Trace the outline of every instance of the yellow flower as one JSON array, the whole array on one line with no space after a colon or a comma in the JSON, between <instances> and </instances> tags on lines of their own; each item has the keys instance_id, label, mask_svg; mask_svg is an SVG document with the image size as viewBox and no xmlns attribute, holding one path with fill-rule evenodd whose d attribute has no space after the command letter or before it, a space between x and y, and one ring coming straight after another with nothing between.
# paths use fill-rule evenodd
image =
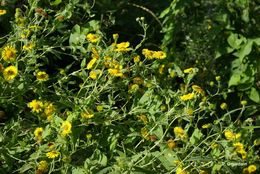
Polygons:
<instances>
[{"instance_id":1,"label":"yellow flower","mask_svg":"<svg viewBox=\"0 0 260 174\"><path fill-rule=\"evenodd\" d=\"M68 121L64 121L61 126L62 134L61 132L62 136L65 136L69 134L70 132L71 134L71 130L72 126L70 122Z\"/></svg>"},{"instance_id":2,"label":"yellow flower","mask_svg":"<svg viewBox=\"0 0 260 174\"><path fill-rule=\"evenodd\" d=\"M174 70L170 70L170 77L173 78L177 75L176 74Z\"/></svg>"},{"instance_id":3,"label":"yellow flower","mask_svg":"<svg viewBox=\"0 0 260 174\"><path fill-rule=\"evenodd\" d=\"M249 174L250 174L256 171L256 169L257 169L255 165L250 165L247 167Z\"/></svg>"},{"instance_id":4,"label":"yellow flower","mask_svg":"<svg viewBox=\"0 0 260 174\"><path fill-rule=\"evenodd\" d=\"M115 51L120 52L125 52L130 51L130 48L127 48L131 45L130 44L129 42L122 42L118 44L116 44L116 48Z\"/></svg>"},{"instance_id":5,"label":"yellow flower","mask_svg":"<svg viewBox=\"0 0 260 174\"><path fill-rule=\"evenodd\" d=\"M244 147L242 143L238 142L236 143L233 144L233 145L236 151L238 152L242 150L243 148L244 150Z\"/></svg>"},{"instance_id":6,"label":"yellow flower","mask_svg":"<svg viewBox=\"0 0 260 174\"><path fill-rule=\"evenodd\" d=\"M34 112L38 113L42 110L43 104L41 101L36 100L32 100L32 101L28 103L28 107L32 109L32 112Z\"/></svg>"},{"instance_id":7,"label":"yellow flower","mask_svg":"<svg viewBox=\"0 0 260 174\"><path fill-rule=\"evenodd\" d=\"M39 127L35 129L34 134L35 138L39 143L42 139L43 128Z\"/></svg>"},{"instance_id":8,"label":"yellow flower","mask_svg":"<svg viewBox=\"0 0 260 174\"><path fill-rule=\"evenodd\" d=\"M193 73L194 72L194 68L187 68L189 69L185 69L184 72L185 73L190 74L188 73Z\"/></svg>"},{"instance_id":9,"label":"yellow flower","mask_svg":"<svg viewBox=\"0 0 260 174\"><path fill-rule=\"evenodd\" d=\"M154 51L153 53L153 57L157 59L165 59L166 57L166 53L162 51Z\"/></svg>"},{"instance_id":10,"label":"yellow flower","mask_svg":"<svg viewBox=\"0 0 260 174\"><path fill-rule=\"evenodd\" d=\"M176 147L177 147L177 145L174 140L170 139L167 141L167 146L170 147L168 148L172 150L173 149Z\"/></svg>"},{"instance_id":11,"label":"yellow flower","mask_svg":"<svg viewBox=\"0 0 260 174\"><path fill-rule=\"evenodd\" d=\"M184 128L179 127L175 127L174 130L174 132L176 136L181 138L182 139L188 138L187 137L186 132L182 129Z\"/></svg>"},{"instance_id":12,"label":"yellow flower","mask_svg":"<svg viewBox=\"0 0 260 174\"><path fill-rule=\"evenodd\" d=\"M96 58L92 58L88 64L87 63L87 67L88 71L90 69L92 69L93 65L96 63L97 59Z\"/></svg>"},{"instance_id":13,"label":"yellow flower","mask_svg":"<svg viewBox=\"0 0 260 174\"><path fill-rule=\"evenodd\" d=\"M118 77L123 77L123 74L120 69L110 68L109 70L108 68L108 73L113 76Z\"/></svg>"},{"instance_id":14,"label":"yellow flower","mask_svg":"<svg viewBox=\"0 0 260 174\"><path fill-rule=\"evenodd\" d=\"M227 109L227 104L226 103L222 103L220 106L221 109L223 110Z\"/></svg>"},{"instance_id":15,"label":"yellow flower","mask_svg":"<svg viewBox=\"0 0 260 174\"><path fill-rule=\"evenodd\" d=\"M185 101L190 100L194 98L195 96L195 94L194 93L191 93L184 95L179 98L183 101Z\"/></svg>"},{"instance_id":16,"label":"yellow flower","mask_svg":"<svg viewBox=\"0 0 260 174\"><path fill-rule=\"evenodd\" d=\"M61 153L55 150L53 150L51 151L46 153L46 156L51 159L53 159L59 156L60 154Z\"/></svg>"},{"instance_id":17,"label":"yellow flower","mask_svg":"<svg viewBox=\"0 0 260 174\"><path fill-rule=\"evenodd\" d=\"M15 60L16 56L17 49L16 51L15 47L8 45L9 46L5 46L2 51L2 55L3 59L7 62L13 62Z\"/></svg>"},{"instance_id":18,"label":"yellow flower","mask_svg":"<svg viewBox=\"0 0 260 174\"><path fill-rule=\"evenodd\" d=\"M36 76L37 80L42 82L43 81L47 81L49 77L49 75L44 71L41 71L37 72Z\"/></svg>"},{"instance_id":19,"label":"yellow flower","mask_svg":"<svg viewBox=\"0 0 260 174\"><path fill-rule=\"evenodd\" d=\"M11 65L11 66L8 67L4 69L3 74L5 80L10 81L12 80L17 76L18 72L17 68L16 67Z\"/></svg>"},{"instance_id":20,"label":"yellow flower","mask_svg":"<svg viewBox=\"0 0 260 174\"><path fill-rule=\"evenodd\" d=\"M94 116L93 111L89 109L90 110L87 110L81 113L81 117L87 119L93 118Z\"/></svg>"},{"instance_id":21,"label":"yellow flower","mask_svg":"<svg viewBox=\"0 0 260 174\"><path fill-rule=\"evenodd\" d=\"M180 167L179 166L176 170L176 174L187 174L189 173Z\"/></svg>"},{"instance_id":22,"label":"yellow flower","mask_svg":"<svg viewBox=\"0 0 260 174\"><path fill-rule=\"evenodd\" d=\"M140 62L140 56L138 55L134 57L133 58L134 63L136 63Z\"/></svg>"},{"instance_id":23,"label":"yellow flower","mask_svg":"<svg viewBox=\"0 0 260 174\"><path fill-rule=\"evenodd\" d=\"M94 43L98 42L100 39L99 35L91 33L90 33L88 34L87 34L86 38L89 42Z\"/></svg>"},{"instance_id":24,"label":"yellow flower","mask_svg":"<svg viewBox=\"0 0 260 174\"><path fill-rule=\"evenodd\" d=\"M29 42L29 43L23 46L23 50L24 50L28 51L33 49L35 46L36 45L32 42Z\"/></svg>"},{"instance_id":25,"label":"yellow flower","mask_svg":"<svg viewBox=\"0 0 260 174\"><path fill-rule=\"evenodd\" d=\"M97 79L98 75L102 74L101 73L101 70L92 70L91 72L90 70L89 77L94 80Z\"/></svg>"},{"instance_id":26,"label":"yellow flower","mask_svg":"<svg viewBox=\"0 0 260 174\"><path fill-rule=\"evenodd\" d=\"M55 111L55 107L54 107L53 103L47 102L43 105L45 105L44 108L44 113L46 117L52 116Z\"/></svg>"},{"instance_id":27,"label":"yellow flower","mask_svg":"<svg viewBox=\"0 0 260 174\"><path fill-rule=\"evenodd\" d=\"M236 134L229 130L225 130L224 133L225 136L227 140L239 139L241 136L241 134L240 133Z\"/></svg>"},{"instance_id":28,"label":"yellow flower","mask_svg":"<svg viewBox=\"0 0 260 174\"><path fill-rule=\"evenodd\" d=\"M0 9L0 16L6 14L6 10L4 10Z\"/></svg>"},{"instance_id":29,"label":"yellow flower","mask_svg":"<svg viewBox=\"0 0 260 174\"><path fill-rule=\"evenodd\" d=\"M38 173L46 173L48 170L48 165L47 161L43 160L44 161L40 161L37 167Z\"/></svg>"},{"instance_id":30,"label":"yellow flower","mask_svg":"<svg viewBox=\"0 0 260 174\"><path fill-rule=\"evenodd\" d=\"M143 48L142 53L145 57L145 58L149 59L153 59L154 58L153 55L154 57L154 52L148 49L144 49Z\"/></svg>"}]
</instances>

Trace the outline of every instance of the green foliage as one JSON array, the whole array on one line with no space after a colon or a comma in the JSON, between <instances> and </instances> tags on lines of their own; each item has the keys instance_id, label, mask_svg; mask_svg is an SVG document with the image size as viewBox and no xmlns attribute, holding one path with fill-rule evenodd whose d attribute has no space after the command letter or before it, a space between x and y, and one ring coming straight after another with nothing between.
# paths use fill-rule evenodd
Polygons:
<instances>
[{"instance_id":1,"label":"green foliage","mask_svg":"<svg viewBox=\"0 0 260 174\"><path fill-rule=\"evenodd\" d=\"M6 2L0 9L13 9L14 13L8 11L0 16L1 21L10 21L11 29L2 31L1 36L0 83L0 173L71 173L75 174L94 173L104 174L109 173L175 173L179 174L196 173L257 173L259 169L259 104L260 100L258 83L259 69L258 53L259 39L256 35L256 5L256 1L179 0L151 3L147 1L117 1L103 0L95 2L72 0L55 0L41 1L30 0L25 2ZM14 10L13 4L18 7Z\"/></svg>"}]
</instances>

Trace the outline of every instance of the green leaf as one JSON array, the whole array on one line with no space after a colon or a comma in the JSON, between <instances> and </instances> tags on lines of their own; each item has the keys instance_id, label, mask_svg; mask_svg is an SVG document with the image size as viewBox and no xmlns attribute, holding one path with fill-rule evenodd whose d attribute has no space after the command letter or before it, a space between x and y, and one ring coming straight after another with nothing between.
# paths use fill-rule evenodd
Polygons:
<instances>
[{"instance_id":1,"label":"green leaf","mask_svg":"<svg viewBox=\"0 0 260 174\"><path fill-rule=\"evenodd\" d=\"M229 81L228 85L229 87L238 85L239 83L241 78L240 74L237 74L233 73Z\"/></svg>"},{"instance_id":2,"label":"green leaf","mask_svg":"<svg viewBox=\"0 0 260 174\"><path fill-rule=\"evenodd\" d=\"M60 5L58 4L62 3L62 0L53 0L55 1L50 1L50 5L55 6Z\"/></svg>"},{"instance_id":3,"label":"green leaf","mask_svg":"<svg viewBox=\"0 0 260 174\"><path fill-rule=\"evenodd\" d=\"M251 88L251 93L250 91L249 97L250 99L257 103L260 103L260 98L259 93L255 88Z\"/></svg>"},{"instance_id":4,"label":"green leaf","mask_svg":"<svg viewBox=\"0 0 260 174\"><path fill-rule=\"evenodd\" d=\"M250 54L252 49L253 41L252 40L248 40L242 47L238 52L238 56L241 62L243 60L244 58L244 57Z\"/></svg>"},{"instance_id":5,"label":"green leaf","mask_svg":"<svg viewBox=\"0 0 260 174\"><path fill-rule=\"evenodd\" d=\"M227 41L228 43L232 48L239 49L241 44L244 40L245 39L242 35L242 37L240 36L241 37L240 39L238 34L232 33L231 34L228 38Z\"/></svg>"},{"instance_id":6,"label":"green leaf","mask_svg":"<svg viewBox=\"0 0 260 174\"><path fill-rule=\"evenodd\" d=\"M193 133L190 139L190 141L193 145L198 143L200 139L201 139L203 135L199 129L197 128L196 128Z\"/></svg>"}]
</instances>

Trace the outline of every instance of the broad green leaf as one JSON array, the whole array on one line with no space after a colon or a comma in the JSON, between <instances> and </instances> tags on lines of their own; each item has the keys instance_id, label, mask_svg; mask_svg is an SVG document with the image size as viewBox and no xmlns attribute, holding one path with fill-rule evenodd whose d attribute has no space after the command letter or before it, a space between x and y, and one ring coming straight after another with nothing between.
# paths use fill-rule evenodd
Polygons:
<instances>
[{"instance_id":1,"label":"broad green leaf","mask_svg":"<svg viewBox=\"0 0 260 174\"><path fill-rule=\"evenodd\" d=\"M259 90L258 92L255 88L251 88L251 93L250 91L249 97L250 99L257 103L260 103L260 101Z\"/></svg>"},{"instance_id":2,"label":"broad green leaf","mask_svg":"<svg viewBox=\"0 0 260 174\"><path fill-rule=\"evenodd\" d=\"M193 145L198 143L200 139L201 139L203 135L199 129L197 128L196 128L193 133L190 139L190 141Z\"/></svg>"},{"instance_id":3,"label":"broad green leaf","mask_svg":"<svg viewBox=\"0 0 260 174\"><path fill-rule=\"evenodd\" d=\"M233 73L230 79L228 84L229 86L229 87L238 85L240 81L241 77L240 78L240 74Z\"/></svg>"}]
</instances>

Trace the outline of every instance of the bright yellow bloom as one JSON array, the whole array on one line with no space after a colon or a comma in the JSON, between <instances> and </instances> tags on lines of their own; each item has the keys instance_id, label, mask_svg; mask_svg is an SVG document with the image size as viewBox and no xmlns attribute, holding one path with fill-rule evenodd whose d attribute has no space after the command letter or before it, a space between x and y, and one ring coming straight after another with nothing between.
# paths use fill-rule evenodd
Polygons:
<instances>
[{"instance_id":1,"label":"bright yellow bloom","mask_svg":"<svg viewBox=\"0 0 260 174\"><path fill-rule=\"evenodd\" d=\"M136 63L140 62L140 56L138 55L134 57L133 58L134 63Z\"/></svg>"},{"instance_id":2,"label":"bright yellow bloom","mask_svg":"<svg viewBox=\"0 0 260 174\"><path fill-rule=\"evenodd\" d=\"M17 76L18 72L17 68L16 67L11 65L11 66L8 67L4 69L3 74L5 80L10 81L12 80Z\"/></svg>"},{"instance_id":3,"label":"bright yellow bloom","mask_svg":"<svg viewBox=\"0 0 260 174\"><path fill-rule=\"evenodd\" d=\"M60 154L61 153L55 150L53 150L51 151L46 153L46 156L51 159L53 159L59 156Z\"/></svg>"},{"instance_id":4,"label":"bright yellow bloom","mask_svg":"<svg viewBox=\"0 0 260 174\"><path fill-rule=\"evenodd\" d=\"M40 161L37 167L38 174L39 173L47 173L48 171L48 165L47 161L43 160L44 161Z\"/></svg>"},{"instance_id":5,"label":"bright yellow bloom","mask_svg":"<svg viewBox=\"0 0 260 174\"><path fill-rule=\"evenodd\" d=\"M189 69L185 69L184 72L185 73L190 74L188 73L193 73L194 72L194 68L187 68Z\"/></svg>"},{"instance_id":6,"label":"bright yellow bloom","mask_svg":"<svg viewBox=\"0 0 260 174\"><path fill-rule=\"evenodd\" d=\"M96 58L92 58L89 63L88 63L86 68L89 70L90 69L92 69L93 65L96 63L97 59Z\"/></svg>"},{"instance_id":7,"label":"bright yellow bloom","mask_svg":"<svg viewBox=\"0 0 260 174\"><path fill-rule=\"evenodd\" d=\"M116 44L116 48L115 51L120 52L125 52L130 51L130 48L127 48L131 45L130 44L129 42L122 42L118 44Z\"/></svg>"},{"instance_id":8,"label":"bright yellow bloom","mask_svg":"<svg viewBox=\"0 0 260 174\"><path fill-rule=\"evenodd\" d=\"M153 58L158 59L162 59L166 58L166 53L162 51L153 51L148 49L144 49L143 48L142 53L145 57L145 58L150 59L155 59Z\"/></svg>"},{"instance_id":9,"label":"bright yellow bloom","mask_svg":"<svg viewBox=\"0 0 260 174\"><path fill-rule=\"evenodd\" d=\"M123 77L123 74L120 69L113 68L109 68L111 69L108 69L108 73L113 76L118 77Z\"/></svg>"},{"instance_id":10,"label":"bright yellow bloom","mask_svg":"<svg viewBox=\"0 0 260 174\"><path fill-rule=\"evenodd\" d=\"M89 77L94 80L98 78L97 77L101 74L101 70L92 70L91 72L90 70Z\"/></svg>"},{"instance_id":11,"label":"bright yellow bloom","mask_svg":"<svg viewBox=\"0 0 260 174\"><path fill-rule=\"evenodd\" d=\"M176 147L177 147L177 145L174 140L170 139L167 141L167 146L170 147L168 148L172 150L173 149Z\"/></svg>"},{"instance_id":12,"label":"bright yellow bloom","mask_svg":"<svg viewBox=\"0 0 260 174\"><path fill-rule=\"evenodd\" d=\"M187 174L189 173L180 167L178 167L176 171L176 174Z\"/></svg>"},{"instance_id":13,"label":"bright yellow bloom","mask_svg":"<svg viewBox=\"0 0 260 174\"><path fill-rule=\"evenodd\" d=\"M225 130L224 133L225 136L227 140L239 139L241 136L241 134L240 133L236 134L229 130Z\"/></svg>"},{"instance_id":14,"label":"bright yellow bloom","mask_svg":"<svg viewBox=\"0 0 260 174\"><path fill-rule=\"evenodd\" d=\"M7 11L5 10L0 9L0 16L6 14Z\"/></svg>"},{"instance_id":15,"label":"bright yellow bloom","mask_svg":"<svg viewBox=\"0 0 260 174\"><path fill-rule=\"evenodd\" d=\"M236 143L233 144L233 145L236 151L238 152L242 150L243 148L244 150L244 145L242 143L238 142Z\"/></svg>"},{"instance_id":16,"label":"bright yellow bloom","mask_svg":"<svg viewBox=\"0 0 260 174\"><path fill-rule=\"evenodd\" d=\"M165 59L166 57L166 53L162 51L154 51L153 56L154 58L159 59Z\"/></svg>"},{"instance_id":17,"label":"bright yellow bloom","mask_svg":"<svg viewBox=\"0 0 260 174\"><path fill-rule=\"evenodd\" d=\"M39 143L42 139L43 128L39 127L35 129L34 134L35 138Z\"/></svg>"},{"instance_id":18,"label":"bright yellow bloom","mask_svg":"<svg viewBox=\"0 0 260 174\"><path fill-rule=\"evenodd\" d=\"M257 169L255 165L250 165L247 167L249 174L250 174L256 171L256 169Z\"/></svg>"},{"instance_id":19,"label":"bright yellow bloom","mask_svg":"<svg viewBox=\"0 0 260 174\"><path fill-rule=\"evenodd\" d=\"M184 128L178 127L174 127L174 132L176 136L181 138L182 139L188 138L187 137L186 132L182 129Z\"/></svg>"},{"instance_id":20,"label":"bright yellow bloom","mask_svg":"<svg viewBox=\"0 0 260 174\"><path fill-rule=\"evenodd\" d=\"M182 96L179 98L183 101L185 101L193 99L195 96L195 94L193 93L189 93L187 94Z\"/></svg>"},{"instance_id":21,"label":"bright yellow bloom","mask_svg":"<svg viewBox=\"0 0 260 174\"><path fill-rule=\"evenodd\" d=\"M36 76L37 80L42 82L43 81L47 81L49 77L49 75L44 71L41 71L37 72Z\"/></svg>"},{"instance_id":22,"label":"bright yellow bloom","mask_svg":"<svg viewBox=\"0 0 260 174\"><path fill-rule=\"evenodd\" d=\"M16 51L15 47L8 45L9 46L5 46L2 51L2 55L3 59L7 62L13 62L15 60L16 56L17 49Z\"/></svg>"},{"instance_id":23,"label":"bright yellow bloom","mask_svg":"<svg viewBox=\"0 0 260 174\"><path fill-rule=\"evenodd\" d=\"M92 110L89 109L81 113L81 117L87 119L93 118L94 116L94 115Z\"/></svg>"},{"instance_id":24,"label":"bright yellow bloom","mask_svg":"<svg viewBox=\"0 0 260 174\"><path fill-rule=\"evenodd\" d=\"M36 100L32 100L32 101L28 103L28 107L32 109L32 113L33 112L39 113L42 109L43 107L43 103L40 101Z\"/></svg>"},{"instance_id":25,"label":"bright yellow bloom","mask_svg":"<svg viewBox=\"0 0 260 174\"><path fill-rule=\"evenodd\" d=\"M23 50L24 50L28 51L33 49L35 46L36 45L32 42L31 42L27 43L27 44L23 46Z\"/></svg>"},{"instance_id":26,"label":"bright yellow bloom","mask_svg":"<svg viewBox=\"0 0 260 174\"><path fill-rule=\"evenodd\" d=\"M86 38L89 42L94 43L98 42L100 39L99 35L91 33L90 33L88 34L87 34Z\"/></svg>"},{"instance_id":27,"label":"bright yellow bloom","mask_svg":"<svg viewBox=\"0 0 260 174\"><path fill-rule=\"evenodd\" d=\"M62 136L65 136L69 134L70 132L71 134L71 130L72 126L70 122L68 121L64 121L61 126L62 134L61 132Z\"/></svg>"}]
</instances>

